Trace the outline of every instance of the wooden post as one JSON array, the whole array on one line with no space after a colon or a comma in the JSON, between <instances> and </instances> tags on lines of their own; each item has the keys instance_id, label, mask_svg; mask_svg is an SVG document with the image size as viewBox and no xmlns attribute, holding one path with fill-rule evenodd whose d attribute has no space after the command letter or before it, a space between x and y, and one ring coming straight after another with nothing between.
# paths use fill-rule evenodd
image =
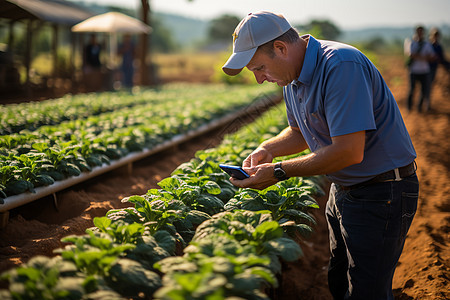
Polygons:
<instances>
[{"instance_id":1,"label":"wooden post","mask_svg":"<svg viewBox=\"0 0 450 300\"><path fill-rule=\"evenodd\" d=\"M27 23L26 45L25 54L25 58L26 78L25 87L26 91L26 95L29 97L31 96L30 75L31 64L32 48L33 22L30 18Z\"/></svg>"},{"instance_id":2,"label":"wooden post","mask_svg":"<svg viewBox=\"0 0 450 300\"><path fill-rule=\"evenodd\" d=\"M148 34L143 33L140 37L140 73L140 81L141 85L147 85L149 84L149 80L147 64L146 60L147 58L147 54L149 43L149 41ZM150 10L149 1L147 0L141 0L142 6L142 22L148 25L149 23L149 14Z\"/></svg>"},{"instance_id":3,"label":"wooden post","mask_svg":"<svg viewBox=\"0 0 450 300\"><path fill-rule=\"evenodd\" d=\"M52 48L53 70L52 75L54 83L58 75L58 57L57 53L58 45L58 27L57 23L52 25L53 29L53 33Z\"/></svg>"},{"instance_id":4,"label":"wooden post","mask_svg":"<svg viewBox=\"0 0 450 300\"><path fill-rule=\"evenodd\" d=\"M9 23L9 29L8 46L7 50L10 54L11 53L13 49L14 39L14 34L13 32L15 20L11 20Z\"/></svg>"},{"instance_id":5,"label":"wooden post","mask_svg":"<svg viewBox=\"0 0 450 300\"><path fill-rule=\"evenodd\" d=\"M77 81L76 74L77 72L75 64L75 52L77 48L76 45L76 37L74 32L70 32L70 42L71 46L70 55L70 61L69 61L71 76L70 75L71 83L71 92L74 93L77 91L78 82Z\"/></svg>"}]
</instances>

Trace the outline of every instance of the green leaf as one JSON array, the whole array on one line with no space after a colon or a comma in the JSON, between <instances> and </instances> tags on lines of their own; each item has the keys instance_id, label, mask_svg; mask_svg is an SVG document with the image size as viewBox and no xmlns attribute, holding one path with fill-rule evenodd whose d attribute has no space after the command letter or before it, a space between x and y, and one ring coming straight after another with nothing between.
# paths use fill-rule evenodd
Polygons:
<instances>
[{"instance_id":1,"label":"green leaf","mask_svg":"<svg viewBox=\"0 0 450 300\"><path fill-rule=\"evenodd\" d=\"M251 293L251 291L257 290L261 288L264 281L258 276L256 276L250 273L244 273L240 274L237 274L232 278L229 280L229 284L234 292L238 294L244 294Z\"/></svg>"},{"instance_id":2,"label":"green leaf","mask_svg":"<svg viewBox=\"0 0 450 300\"><path fill-rule=\"evenodd\" d=\"M175 238L168 232L165 230L158 230L153 236L160 247L167 251L167 252L171 254L175 252L176 242Z\"/></svg>"},{"instance_id":3,"label":"green leaf","mask_svg":"<svg viewBox=\"0 0 450 300\"><path fill-rule=\"evenodd\" d=\"M252 267L250 271L252 275L256 275L261 278L263 279L274 287L277 287L278 285L277 280L275 274L269 271L268 269L259 267Z\"/></svg>"},{"instance_id":4,"label":"green leaf","mask_svg":"<svg viewBox=\"0 0 450 300\"><path fill-rule=\"evenodd\" d=\"M32 148L40 152L45 153L46 151L49 147L49 145L47 143L43 142L32 143Z\"/></svg>"},{"instance_id":5,"label":"green leaf","mask_svg":"<svg viewBox=\"0 0 450 300\"><path fill-rule=\"evenodd\" d=\"M112 221L112 220L106 217L95 217L93 221L94 225L103 231L106 232L107 228L111 225Z\"/></svg>"},{"instance_id":6,"label":"green leaf","mask_svg":"<svg viewBox=\"0 0 450 300\"><path fill-rule=\"evenodd\" d=\"M30 280L34 281L38 281L41 275L41 271L38 269L24 267L19 267L17 270L17 274L20 276L22 276L26 277Z\"/></svg>"},{"instance_id":7,"label":"green leaf","mask_svg":"<svg viewBox=\"0 0 450 300\"><path fill-rule=\"evenodd\" d=\"M155 268L165 274L170 274L175 272L180 273L193 273L198 271L198 266L196 263L188 261L185 257L176 256L172 256L161 260L154 264Z\"/></svg>"},{"instance_id":8,"label":"green leaf","mask_svg":"<svg viewBox=\"0 0 450 300\"><path fill-rule=\"evenodd\" d=\"M70 163L68 163L65 169L65 172L70 176L79 176L81 173L80 169L74 164Z\"/></svg>"},{"instance_id":9,"label":"green leaf","mask_svg":"<svg viewBox=\"0 0 450 300\"><path fill-rule=\"evenodd\" d=\"M261 241L267 241L278 238L282 237L283 233L283 231L278 222L274 221L269 221L261 224L256 227L255 230L252 235L253 235L254 240Z\"/></svg>"},{"instance_id":10,"label":"green leaf","mask_svg":"<svg viewBox=\"0 0 450 300\"><path fill-rule=\"evenodd\" d=\"M63 278L59 279L56 285L53 290L54 294L55 292L56 299L81 299L85 293L83 286L84 280L84 278Z\"/></svg>"},{"instance_id":11,"label":"green leaf","mask_svg":"<svg viewBox=\"0 0 450 300\"><path fill-rule=\"evenodd\" d=\"M199 206L198 210L202 211L210 215L213 215L223 210L224 205L222 201L218 198L215 196L207 194L201 194L197 199L198 204L199 202Z\"/></svg>"},{"instance_id":12,"label":"green leaf","mask_svg":"<svg viewBox=\"0 0 450 300\"><path fill-rule=\"evenodd\" d=\"M109 237L107 238L103 238L92 235L89 241L91 245L100 249L110 249L113 242L109 236L105 235L103 235Z\"/></svg>"},{"instance_id":13,"label":"green leaf","mask_svg":"<svg viewBox=\"0 0 450 300\"><path fill-rule=\"evenodd\" d=\"M9 196L16 195L23 193L27 191L34 191L33 189L33 185L29 182L25 180L16 180L6 184L6 188L4 192Z\"/></svg>"},{"instance_id":14,"label":"green leaf","mask_svg":"<svg viewBox=\"0 0 450 300\"><path fill-rule=\"evenodd\" d=\"M143 224L135 223L133 223L125 226L125 230L128 236L131 237L137 237L142 235L144 231L144 227Z\"/></svg>"},{"instance_id":15,"label":"green leaf","mask_svg":"<svg viewBox=\"0 0 450 300\"><path fill-rule=\"evenodd\" d=\"M294 261L300 258L303 254L301 249L299 245L293 240L289 238L286 238L282 237L277 239L269 241L268 242L276 252L276 254L286 261Z\"/></svg>"},{"instance_id":16,"label":"green leaf","mask_svg":"<svg viewBox=\"0 0 450 300\"><path fill-rule=\"evenodd\" d=\"M310 224L316 224L316 222L314 218L308 214L301 211L299 211L295 209L286 209L281 212L282 216L291 220L295 220L297 222L295 223L300 223L302 221L306 221Z\"/></svg>"},{"instance_id":17,"label":"green leaf","mask_svg":"<svg viewBox=\"0 0 450 300\"><path fill-rule=\"evenodd\" d=\"M110 287L111 287L125 297L142 297L141 293L147 298L151 297L156 290L162 286L161 278L155 273L144 268L139 262L128 259L120 259L113 265L109 271L110 275L107 279Z\"/></svg>"},{"instance_id":18,"label":"green leaf","mask_svg":"<svg viewBox=\"0 0 450 300\"><path fill-rule=\"evenodd\" d=\"M205 185L205 187L208 193L215 195L217 195L221 193L221 189L219 185L215 182L212 181L208 181Z\"/></svg>"},{"instance_id":19,"label":"green leaf","mask_svg":"<svg viewBox=\"0 0 450 300\"><path fill-rule=\"evenodd\" d=\"M268 190L264 195L268 203L273 204L277 204L281 205L286 199L286 198L278 194L278 192L273 190Z\"/></svg>"},{"instance_id":20,"label":"green leaf","mask_svg":"<svg viewBox=\"0 0 450 300\"><path fill-rule=\"evenodd\" d=\"M147 201L144 197L135 195L133 196L132 196L122 199L122 202L128 202L133 203L137 206L135 207L144 207L147 202Z\"/></svg>"},{"instance_id":21,"label":"green leaf","mask_svg":"<svg viewBox=\"0 0 450 300\"><path fill-rule=\"evenodd\" d=\"M266 204L261 197L257 196L259 197L253 198L247 198L241 199L241 208L244 209L252 211L259 211L268 209L268 207L264 204Z\"/></svg>"},{"instance_id":22,"label":"green leaf","mask_svg":"<svg viewBox=\"0 0 450 300\"><path fill-rule=\"evenodd\" d=\"M310 237L313 232L312 228L309 226L305 224L297 224L291 225L293 224L289 224L287 225L283 224L281 225L284 231L290 236L294 238L297 238L299 234L301 237L306 238Z\"/></svg>"},{"instance_id":23,"label":"green leaf","mask_svg":"<svg viewBox=\"0 0 450 300\"><path fill-rule=\"evenodd\" d=\"M56 181L50 176L45 174L40 174L35 177L36 185L39 186L47 186L52 184Z\"/></svg>"},{"instance_id":24,"label":"green leaf","mask_svg":"<svg viewBox=\"0 0 450 300\"><path fill-rule=\"evenodd\" d=\"M181 183L179 179L174 177L170 177L166 178L157 183L161 188L167 191L171 191L181 186Z\"/></svg>"},{"instance_id":25,"label":"green leaf","mask_svg":"<svg viewBox=\"0 0 450 300\"><path fill-rule=\"evenodd\" d=\"M211 218L212 217L208 214L204 212L196 210L193 210L189 211L185 218L195 226L196 226Z\"/></svg>"}]
</instances>

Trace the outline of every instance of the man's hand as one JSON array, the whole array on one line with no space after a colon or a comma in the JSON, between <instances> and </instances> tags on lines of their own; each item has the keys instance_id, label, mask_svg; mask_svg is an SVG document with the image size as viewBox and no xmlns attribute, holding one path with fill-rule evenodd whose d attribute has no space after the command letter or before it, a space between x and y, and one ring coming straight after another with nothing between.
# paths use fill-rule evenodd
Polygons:
<instances>
[{"instance_id":1,"label":"man's hand","mask_svg":"<svg viewBox=\"0 0 450 300\"><path fill-rule=\"evenodd\" d=\"M231 177L230 181L236 186L242 188L246 188L263 189L278 182L273 173L274 169L274 165L272 162L275 157L288 155L301 152L307 148L307 145L299 129L288 126L278 135L264 142L245 159L243 163L243 168L251 177L240 181Z\"/></svg>"},{"instance_id":2,"label":"man's hand","mask_svg":"<svg viewBox=\"0 0 450 300\"><path fill-rule=\"evenodd\" d=\"M243 180L239 180L232 177L230 179L231 183L236 186L240 188L246 188L263 189L277 182L277 181L273 175L273 170L274 164L272 164L273 157L271 153L266 149L262 147L258 147L244 160L243 164L243 168L251 177Z\"/></svg>"},{"instance_id":3,"label":"man's hand","mask_svg":"<svg viewBox=\"0 0 450 300\"><path fill-rule=\"evenodd\" d=\"M244 160L243 165L244 171L247 167L248 168L254 167L262 163L271 163L273 159L273 157L271 153L264 148L259 147L256 149Z\"/></svg>"},{"instance_id":4,"label":"man's hand","mask_svg":"<svg viewBox=\"0 0 450 300\"><path fill-rule=\"evenodd\" d=\"M272 163L265 163L250 167L245 167L244 169L250 176L249 178L241 180L236 179L232 177L230 179L231 183L236 186L240 188L251 188L255 189L262 190L278 182L278 180L273 176L274 164ZM249 158L252 156L251 154Z\"/></svg>"}]
</instances>

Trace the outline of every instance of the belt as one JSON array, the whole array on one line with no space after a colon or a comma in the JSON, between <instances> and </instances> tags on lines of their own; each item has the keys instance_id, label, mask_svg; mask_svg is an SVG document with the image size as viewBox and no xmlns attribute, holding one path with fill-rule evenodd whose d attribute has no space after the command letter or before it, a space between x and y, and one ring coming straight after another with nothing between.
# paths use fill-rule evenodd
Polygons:
<instances>
[{"instance_id":1,"label":"belt","mask_svg":"<svg viewBox=\"0 0 450 300\"><path fill-rule=\"evenodd\" d=\"M394 169L380 174L369 180L354 185L348 186L339 186L345 190L349 190L358 188L372 184L381 182L392 181L399 181L404 178L408 177L415 174L417 167L415 161L406 166Z\"/></svg>"}]
</instances>

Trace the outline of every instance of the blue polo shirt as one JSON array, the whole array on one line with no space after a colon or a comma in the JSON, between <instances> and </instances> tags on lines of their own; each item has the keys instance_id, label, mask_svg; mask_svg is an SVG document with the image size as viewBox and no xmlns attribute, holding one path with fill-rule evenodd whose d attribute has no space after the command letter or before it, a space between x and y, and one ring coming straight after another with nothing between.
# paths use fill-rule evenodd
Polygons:
<instances>
[{"instance_id":1,"label":"blue polo shirt","mask_svg":"<svg viewBox=\"0 0 450 300\"><path fill-rule=\"evenodd\" d=\"M364 182L383 172L407 165L415 159L416 154L396 102L380 73L364 54L355 48L338 42L317 40L308 35L301 38L309 38L302 70L299 77L283 89L289 125L300 129L311 151L313 152L332 143L331 137L343 135L365 130L366 136L363 162L359 163L327 175L331 181L346 186Z\"/></svg>"}]
</instances>

